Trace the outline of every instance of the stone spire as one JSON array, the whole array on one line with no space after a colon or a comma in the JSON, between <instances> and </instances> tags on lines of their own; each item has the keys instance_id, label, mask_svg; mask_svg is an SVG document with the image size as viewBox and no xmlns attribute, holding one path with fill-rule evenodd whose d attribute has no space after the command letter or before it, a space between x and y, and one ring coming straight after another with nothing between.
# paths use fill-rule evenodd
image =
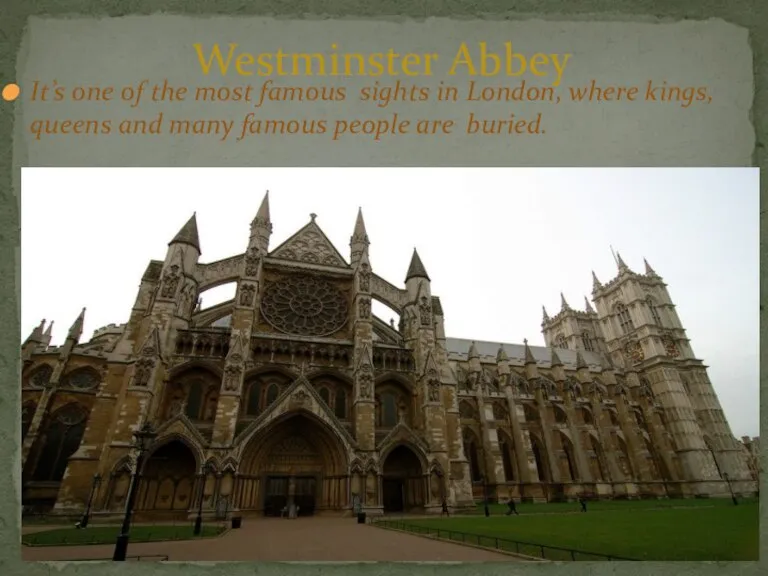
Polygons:
<instances>
[{"instance_id":1,"label":"stone spire","mask_svg":"<svg viewBox=\"0 0 768 576\"><path fill-rule=\"evenodd\" d=\"M528 340L524 338L524 357L525 365L536 364L536 361L528 344Z\"/></svg>"},{"instance_id":2,"label":"stone spire","mask_svg":"<svg viewBox=\"0 0 768 576\"><path fill-rule=\"evenodd\" d=\"M542 306L543 318L542 324L547 323L550 319L550 318L545 307L546 306Z\"/></svg>"},{"instance_id":3,"label":"stone spire","mask_svg":"<svg viewBox=\"0 0 768 576\"><path fill-rule=\"evenodd\" d=\"M563 364L561 360L557 354L555 348L551 346L550 351L551 355L551 359L550 362L552 367L560 366L564 365Z\"/></svg>"},{"instance_id":4,"label":"stone spire","mask_svg":"<svg viewBox=\"0 0 768 576\"><path fill-rule=\"evenodd\" d=\"M601 283L597 277L594 271L592 271L593 287L593 292L595 292L603 287Z\"/></svg>"},{"instance_id":5,"label":"stone spire","mask_svg":"<svg viewBox=\"0 0 768 576\"><path fill-rule=\"evenodd\" d=\"M84 307L79 315L69 330L67 338L78 342L82 335L84 323L84 319L86 308Z\"/></svg>"},{"instance_id":6,"label":"stone spire","mask_svg":"<svg viewBox=\"0 0 768 576\"><path fill-rule=\"evenodd\" d=\"M196 219L196 213L193 213L193 215L179 231L169 244L181 243L193 246L199 253L201 252Z\"/></svg>"},{"instance_id":7,"label":"stone spire","mask_svg":"<svg viewBox=\"0 0 768 576\"><path fill-rule=\"evenodd\" d=\"M561 291L561 311L566 311L571 309L565 298L563 293Z\"/></svg>"},{"instance_id":8,"label":"stone spire","mask_svg":"<svg viewBox=\"0 0 768 576\"><path fill-rule=\"evenodd\" d=\"M405 281L407 282L413 278L424 278L431 281L421 260L416 249L414 247L412 258L408 270Z\"/></svg>"},{"instance_id":9,"label":"stone spire","mask_svg":"<svg viewBox=\"0 0 768 576\"><path fill-rule=\"evenodd\" d=\"M647 260L644 257L645 273L647 276L658 277L657 273L654 270L650 265Z\"/></svg>"},{"instance_id":10,"label":"stone spire","mask_svg":"<svg viewBox=\"0 0 768 576\"><path fill-rule=\"evenodd\" d=\"M619 252L617 250L616 255L616 259L618 267L620 273L627 272L631 271L630 270L629 268L623 260Z\"/></svg>"},{"instance_id":11,"label":"stone spire","mask_svg":"<svg viewBox=\"0 0 768 576\"><path fill-rule=\"evenodd\" d=\"M46 321L44 318L39 325L34 328L25 342L25 344L33 342L38 343L42 342L44 337L43 330L45 326Z\"/></svg>"},{"instance_id":12,"label":"stone spire","mask_svg":"<svg viewBox=\"0 0 768 576\"><path fill-rule=\"evenodd\" d=\"M352 243L359 242L367 244L369 243L369 240L367 234L363 217L362 209L360 206L357 216L353 233L351 240Z\"/></svg>"},{"instance_id":13,"label":"stone spire","mask_svg":"<svg viewBox=\"0 0 768 576\"><path fill-rule=\"evenodd\" d=\"M581 369L586 368L588 367L581 353L581 351L577 351L576 360L576 366L577 370Z\"/></svg>"},{"instance_id":14,"label":"stone spire","mask_svg":"<svg viewBox=\"0 0 768 576\"><path fill-rule=\"evenodd\" d=\"M477 350L475 341L472 341L468 353L468 359L472 359L479 358L479 354Z\"/></svg>"},{"instance_id":15,"label":"stone spire","mask_svg":"<svg viewBox=\"0 0 768 576\"><path fill-rule=\"evenodd\" d=\"M498 350L496 359L497 363L504 362L508 361L508 356L504 348L503 344L500 344Z\"/></svg>"},{"instance_id":16,"label":"stone spire","mask_svg":"<svg viewBox=\"0 0 768 576\"><path fill-rule=\"evenodd\" d=\"M585 296L585 308L588 313L594 313L595 311L592 306L587 296Z\"/></svg>"},{"instance_id":17,"label":"stone spire","mask_svg":"<svg viewBox=\"0 0 768 576\"><path fill-rule=\"evenodd\" d=\"M52 330L54 323L52 320L46 329L43 335L42 342L46 348L49 346L52 338Z\"/></svg>"},{"instance_id":18,"label":"stone spire","mask_svg":"<svg viewBox=\"0 0 768 576\"><path fill-rule=\"evenodd\" d=\"M256 215L251 223L251 245L256 244L262 252L266 253L268 250L269 239L273 228L270 217L269 195L269 191L267 191L258 210Z\"/></svg>"},{"instance_id":19,"label":"stone spire","mask_svg":"<svg viewBox=\"0 0 768 576\"><path fill-rule=\"evenodd\" d=\"M353 233L350 239L351 262L353 267L357 265L361 260L366 252L370 243L366 230L361 207L359 208Z\"/></svg>"}]
</instances>

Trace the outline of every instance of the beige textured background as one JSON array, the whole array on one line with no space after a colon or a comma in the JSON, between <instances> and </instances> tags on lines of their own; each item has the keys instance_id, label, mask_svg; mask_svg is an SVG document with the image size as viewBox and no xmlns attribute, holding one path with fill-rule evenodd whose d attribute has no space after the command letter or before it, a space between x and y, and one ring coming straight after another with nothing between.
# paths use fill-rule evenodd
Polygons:
<instances>
[{"instance_id":1,"label":"beige textured background","mask_svg":"<svg viewBox=\"0 0 768 576\"><path fill-rule=\"evenodd\" d=\"M18 163L31 166L108 165L116 164L138 166L195 165L401 165L515 165L690 166L749 165L755 141L749 115L753 93L751 55L746 30L719 20L660 23L524 21L501 22L430 19L424 22L317 20L292 21L264 18L198 18L154 16L110 19L32 20L21 51L19 84L25 89L17 129ZM462 41L474 46L482 40L499 47L507 40L519 52L573 53L558 90L561 103L529 102L395 102L383 109L357 98L359 88L373 83L394 84L395 78L277 78L276 86L347 86L346 102L272 102L257 109L246 103L144 102L134 109L122 102L29 102L33 81L121 87L147 80L188 86L252 84L257 95L264 79L202 75L192 44L236 43L253 52L277 50L316 52L327 50L333 42L350 51L439 52L435 76L401 80L407 85L436 87L441 80L457 86L466 95L467 75L447 76L449 65ZM253 110L260 119L301 119L388 118L394 113L409 119L453 119L457 130L451 136L389 135L376 142L371 136L350 135L333 142L329 135L252 136L236 143L243 117ZM125 135L29 137L29 128L35 119L153 119L162 110L167 128L169 119L234 120L233 134L223 143L218 136ZM685 108L674 102L570 102L567 87L586 85L593 79L609 85L639 85L641 98L647 81L683 86L707 86L713 102ZM487 119L506 119L510 113L529 120L541 112L544 135L464 135L468 112ZM515 86L519 79L500 77L477 80L486 86ZM549 85L552 80L525 75L527 84Z\"/></svg>"}]
</instances>

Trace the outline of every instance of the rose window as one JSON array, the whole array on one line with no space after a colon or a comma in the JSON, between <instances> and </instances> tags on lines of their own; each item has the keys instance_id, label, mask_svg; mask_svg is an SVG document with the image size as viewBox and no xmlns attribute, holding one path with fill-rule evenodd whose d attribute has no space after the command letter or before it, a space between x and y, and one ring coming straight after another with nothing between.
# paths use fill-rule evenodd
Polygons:
<instances>
[{"instance_id":1,"label":"rose window","mask_svg":"<svg viewBox=\"0 0 768 576\"><path fill-rule=\"evenodd\" d=\"M322 336L334 333L345 325L348 315L348 304L344 294L329 282L306 276L298 276L288 278L267 287L261 305L261 310L265 320L276 329L287 334L315 336Z\"/></svg>"}]
</instances>

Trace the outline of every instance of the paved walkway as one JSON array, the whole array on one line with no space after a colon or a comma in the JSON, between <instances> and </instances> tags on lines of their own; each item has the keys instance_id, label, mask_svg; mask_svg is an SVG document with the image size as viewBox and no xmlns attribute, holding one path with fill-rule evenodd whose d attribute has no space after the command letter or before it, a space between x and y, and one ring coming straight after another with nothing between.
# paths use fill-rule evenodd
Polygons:
<instances>
[{"instance_id":1,"label":"paved walkway","mask_svg":"<svg viewBox=\"0 0 768 576\"><path fill-rule=\"evenodd\" d=\"M377 561L427 561L448 562L517 561L511 556L366 525L358 525L354 518L319 518L279 519L245 518L241 529L231 530L220 537L201 541L134 543L129 545L128 556L145 556L168 555L170 561L305 561L309 562L328 561L346 562ZM40 547L22 546L22 559L34 561L111 558L115 545Z\"/></svg>"}]
</instances>

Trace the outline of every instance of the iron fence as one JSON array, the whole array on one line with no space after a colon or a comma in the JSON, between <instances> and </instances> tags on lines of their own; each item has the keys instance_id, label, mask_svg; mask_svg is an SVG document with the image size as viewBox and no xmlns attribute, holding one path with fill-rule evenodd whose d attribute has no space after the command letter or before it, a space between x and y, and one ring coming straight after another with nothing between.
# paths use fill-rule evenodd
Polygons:
<instances>
[{"instance_id":1,"label":"iron fence","mask_svg":"<svg viewBox=\"0 0 768 576\"><path fill-rule=\"evenodd\" d=\"M143 556L127 556L125 561L151 561L162 562L169 561L169 555L145 555ZM110 555L110 557L98 558L88 558L68 560L68 561L83 562L91 562L113 561L113 559Z\"/></svg>"},{"instance_id":2,"label":"iron fence","mask_svg":"<svg viewBox=\"0 0 768 576\"><path fill-rule=\"evenodd\" d=\"M600 553L515 540L501 537L462 532L455 530L408 523L401 520L377 519L372 519L372 524L380 527L400 530L444 540L474 545L486 548L554 561L583 561L596 560L619 561L636 561L636 559Z\"/></svg>"}]
</instances>

